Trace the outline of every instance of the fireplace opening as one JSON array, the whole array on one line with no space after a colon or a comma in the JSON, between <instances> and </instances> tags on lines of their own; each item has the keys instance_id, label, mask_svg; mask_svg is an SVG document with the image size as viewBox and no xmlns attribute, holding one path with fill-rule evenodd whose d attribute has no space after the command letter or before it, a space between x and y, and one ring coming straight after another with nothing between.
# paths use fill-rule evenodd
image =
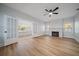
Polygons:
<instances>
[{"instance_id":1,"label":"fireplace opening","mask_svg":"<svg viewBox=\"0 0 79 59\"><path fill-rule=\"evenodd\" d=\"M55 37L59 37L59 32L55 31L52 31L52 36Z\"/></svg>"}]
</instances>

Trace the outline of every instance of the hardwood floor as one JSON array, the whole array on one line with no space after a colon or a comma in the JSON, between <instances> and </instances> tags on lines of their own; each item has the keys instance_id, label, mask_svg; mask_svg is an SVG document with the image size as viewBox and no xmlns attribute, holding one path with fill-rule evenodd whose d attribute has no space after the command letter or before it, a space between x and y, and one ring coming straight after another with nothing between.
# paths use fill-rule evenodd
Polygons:
<instances>
[{"instance_id":1,"label":"hardwood floor","mask_svg":"<svg viewBox=\"0 0 79 59\"><path fill-rule=\"evenodd\" d=\"M39 36L41 37L32 38L34 39L20 38L18 42L18 43L10 45L5 47L1 47L0 50L0 55L3 56L55 56L53 55L60 56L79 56L79 43L74 40L74 39L65 38L61 38L46 36Z\"/></svg>"}]
</instances>

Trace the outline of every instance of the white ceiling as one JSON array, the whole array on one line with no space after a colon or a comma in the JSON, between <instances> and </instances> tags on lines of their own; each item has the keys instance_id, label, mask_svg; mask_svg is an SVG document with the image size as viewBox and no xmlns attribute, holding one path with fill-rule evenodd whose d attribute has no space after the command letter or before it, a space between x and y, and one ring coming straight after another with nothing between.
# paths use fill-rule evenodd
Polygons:
<instances>
[{"instance_id":1,"label":"white ceiling","mask_svg":"<svg viewBox=\"0 0 79 59\"><path fill-rule=\"evenodd\" d=\"M71 4L65 3L10 3L8 4L9 3L5 4L7 6L13 8L22 12L30 15L38 19L45 21L47 21L55 19L59 19L69 17L75 15L77 12L75 9L79 7L79 4L75 3L69 3ZM50 17L49 19L48 15L44 16L45 15L42 15L46 13L44 9L46 8L49 9L53 9L58 6L59 8L60 9L56 11L60 14L56 15L52 15L51 19Z\"/></svg>"}]
</instances>

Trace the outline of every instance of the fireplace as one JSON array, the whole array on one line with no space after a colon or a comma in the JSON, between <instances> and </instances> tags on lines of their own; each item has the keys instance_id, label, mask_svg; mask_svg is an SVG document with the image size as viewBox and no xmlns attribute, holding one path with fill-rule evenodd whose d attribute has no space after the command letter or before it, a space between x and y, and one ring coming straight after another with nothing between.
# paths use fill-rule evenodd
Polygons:
<instances>
[{"instance_id":1,"label":"fireplace","mask_svg":"<svg viewBox=\"0 0 79 59\"><path fill-rule=\"evenodd\" d=\"M52 36L55 37L59 37L59 32L57 31L52 31Z\"/></svg>"}]
</instances>

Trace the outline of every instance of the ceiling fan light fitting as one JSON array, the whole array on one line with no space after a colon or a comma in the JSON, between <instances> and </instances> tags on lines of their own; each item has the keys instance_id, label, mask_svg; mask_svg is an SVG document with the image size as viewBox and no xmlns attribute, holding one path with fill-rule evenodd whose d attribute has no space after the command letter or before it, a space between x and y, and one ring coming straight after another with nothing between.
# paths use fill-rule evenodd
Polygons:
<instances>
[{"instance_id":1,"label":"ceiling fan light fitting","mask_svg":"<svg viewBox=\"0 0 79 59\"><path fill-rule=\"evenodd\" d=\"M52 13L49 13L49 15L52 15Z\"/></svg>"}]
</instances>

